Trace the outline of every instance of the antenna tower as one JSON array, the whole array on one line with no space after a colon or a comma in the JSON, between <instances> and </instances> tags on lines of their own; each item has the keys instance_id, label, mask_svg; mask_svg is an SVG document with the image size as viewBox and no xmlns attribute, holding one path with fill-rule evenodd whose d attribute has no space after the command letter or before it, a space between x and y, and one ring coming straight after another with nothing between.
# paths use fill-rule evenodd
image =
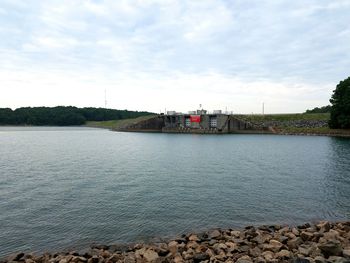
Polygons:
<instances>
[{"instance_id":1,"label":"antenna tower","mask_svg":"<svg viewBox=\"0 0 350 263\"><path fill-rule=\"evenodd\" d=\"M107 93L105 88L104 92L105 98L105 102L104 100L105 104L105 108L107 108Z\"/></svg>"}]
</instances>

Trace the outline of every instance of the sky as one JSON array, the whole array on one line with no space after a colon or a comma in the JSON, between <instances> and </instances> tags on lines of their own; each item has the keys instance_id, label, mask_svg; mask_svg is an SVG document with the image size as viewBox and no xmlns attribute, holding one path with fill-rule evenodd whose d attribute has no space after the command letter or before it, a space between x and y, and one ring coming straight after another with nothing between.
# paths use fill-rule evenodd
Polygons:
<instances>
[{"instance_id":1,"label":"sky","mask_svg":"<svg viewBox=\"0 0 350 263\"><path fill-rule=\"evenodd\" d=\"M282 113L303 112L314 107L328 105L331 94L337 84L350 75L350 0L344 0L186 0L32 0L0 0L0 107L44 106L71 105L81 107L105 107L105 91L108 108L163 112L167 110L186 111L198 109L199 105L208 110L226 109L238 113L261 113L263 102L265 106L265 113Z\"/></svg>"}]
</instances>

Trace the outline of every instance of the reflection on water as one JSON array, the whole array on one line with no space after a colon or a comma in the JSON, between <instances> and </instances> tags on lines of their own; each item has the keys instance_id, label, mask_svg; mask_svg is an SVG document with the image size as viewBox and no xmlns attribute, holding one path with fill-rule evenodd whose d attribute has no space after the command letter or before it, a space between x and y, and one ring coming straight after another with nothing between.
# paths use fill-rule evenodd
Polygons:
<instances>
[{"instance_id":1,"label":"reflection on water","mask_svg":"<svg viewBox=\"0 0 350 263\"><path fill-rule=\"evenodd\" d=\"M319 190L324 190L325 202L329 204L329 208L328 213L332 213L332 207L342 207L345 212L346 218L350 218L350 193L349 189L350 183L350 140L345 138L336 138L334 137L329 139L330 141L329 145L331 150L328 152L327 165L325 168L327 171L324 178L323 185L323 189ZM339 214L334 216L342 217ZM334 214L337 211L333 211Z\"/></svg>"},{"instance_id":2,"label":"reflection on water","mask_svg":"<svg viewBox=\"0 0 350 263\"><path fill-rule=\"evenodd\" d=\"M299 136L243 135L227 135L221 136L131 133L118 133L105 130L82 128L57 128L53 127L7 128L1 127L0 135L0 256L19 250L34 250L61 249L75 246L79 248L95 242L130 242L150 239L157 236L170 237L183 232L202 230L215 227L240 227L248 224L297 223L322 219L350 219L350 140L338 138Z\"/></svg>"}]
</instances>

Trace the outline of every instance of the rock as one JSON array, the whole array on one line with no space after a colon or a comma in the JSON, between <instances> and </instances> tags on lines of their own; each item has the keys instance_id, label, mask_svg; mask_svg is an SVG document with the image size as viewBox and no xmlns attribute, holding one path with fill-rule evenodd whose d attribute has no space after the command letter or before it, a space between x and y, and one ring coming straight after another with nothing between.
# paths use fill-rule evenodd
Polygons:
<instances>
[{"instance_id":1,"label":"rock","mask_svg":"<svg viewBox=\"0 0 350 263\"><path fill-rule=\"evenodd\" d=\"M75 256L69 261L75 263L83 262L87 262L87 259L83 257Z\"/></svg>"},{"instance_id":2,"label":"rock","mask_svg":"<svg viewBox=\"0 0 350 263\"><path fill-rule=\"evenodd\" d=\"M212 239L216 239L221 236L221 235L220 231L216 230L214 230L209 233L209 238Z\"/></svg>"},{"instance_id":3,"label":"rock","mask_svg":"<svg viewBox=\"0 0 350 263\"><path fill-rule=\"evenodd\" d=\"M144 253L146 252L146 248L144 247L141 248L136 250L135 253L135 257L138 259L142 258Z\"/></svg>"},{"instance_id":4,"label":"rock","mask_svg":"<svg viewBox=\"0 0 350 263\"><path fill-rule=\"evenodd\" d=\"M226 253L223 251L222 251L214 257L216 258L216 259L220 261L225 261L227 258Z\"/></svg>"},{"instance_id":5,"label":"rock","mask_svg":"<svg viewBox=\"0 0 350 263\"><path fill-rule=\"evenodd\" d=\"M259 257L255 258L255 263L266 263L266 260L262 257Z\"/></svg>"},{"instance_id":6,"label":"rock","mask_svg":"<svg viewBox=\"0 0 350 263\"><path fill-rule=\"evenodd\" d=\"M327 261L330 263L348 263L349 261L342 257L336 256L330 256Z\"/></svg>"},{"instance_id":7,"label":"rock","mask_svg":"<svg viewBox=\"0 0 350 263\"><path fill-rule=\"evenodd\" d=\"M257 257L261 255L261 250L260 248L256 246L256 247L249 249L249 255L253 257Z\"/></svg>"},{"instance_id":8,"label":"rock","mask_svg":"<svg viewBox=\"0 0 350 263\"><path fill-rule=\"evenodd\" d=\"M199 245L197 242L191 241L189 242L188 242L186 246L187 248L191 248L194 249L198 247Z\"/></svg>"},{"instance_id":9,"label":"rock","mask_svg":"<svg viewBox=\"0 0 350 263\"><path fill-rule=\"evenodd\" d=\"M343 251L340 241L336 240L330 240L326 242L318 245L318 247L326 257L333 256L337 256L342 255L342 251Z\"/></svg>"},{"instance_id":10,"label":"rock","mask_svg":"<svg viewBox=\"0 0 350 263\"><path fill-rule=\"evenodd\" d=\"M188 250L183 252L182 255L184 259L185 260L187 261L192 259L195 253L194 253L193 249L188 249Z\"/></svg>"},{"instance_id":11,"label":"rock","mask_svg":"<svg viewBox=\"0 0 350 263\"><path fill-rule=\"evenodd\" d=\"M193 262L201 262L209 259L209 255L205 253L198 253L194 255L193 258Z\"/></svg>"},{"instance_id":12,"label":"rock","mask_svg":"<svg viewBox=\"0 0 350 263\"><path fill-rule=\"evenodd\" d=\"M174 258L174 263L180 263L184 262L184 259L180 256L182 255L176 255Z\"/></svg>"},{"instance_id":13,"label":"rock","mask_svg":"<svg viewBox=\"0 0 350 263\"><path fill-rule=\"evenodd\" d=\"M311 254L311 253L313 249L314 248L310 246L305 244L301 244L298 248L298 252L303 255L306 256L312 255Z\"/></svg>"},{"instance_id":14,"label":"rock","mask_svg":"<svg viewBox=\"0 0 350 263\"><path fill-rule=\"evenodd\" d=\"M320 256L317 256L314 258L315 262L316 263L326 263L326 261L324 257Z\"/></svg>"},{"instance_id":15,"label":"rock","mask_svg":"<svg viewBox=\"0 0 350 263\"><path fill-rule=\"evenodd\" d=\"M237 263L253 263L253 262L249 256L243 256L239 258L236 262Z\"/></svg>"},{"instance_id":16,"label":"rock","mask_svg":"<svg viewBox=\"0 0 350 263\"><path fill-rule=\"evenodd\" d=\"M328 232L330 229L330 223L328 221L324 221L322 222L321 222L318 224L316 226L321 233Z\"/></svg>"},{"instance_id":17,"label":"rock","mask_svg":"<svg viewBox=\"0 0 350 263\"><path fill-rule=\"evenodd\" d=\"M294 258L291 262L292 263L310 263L310 260L304 258L296 257L298 258Z\"/></svg>"},{"instance_id":18,"label":"rock","mask_svg":"<svg viewBox=\"0 0 350 263\"><path fill-rule=\"evenodd\" d=\"M149 249L148 249L144 252L143 256L146 260L148 262L157 262L157 261L159 257L158 253L153 250Z\"/></svg>"},{"instance_id":19,"label":"rock","mask_svg":"<svg viewBox=\"0 0 350 263\"><path fill-rule=\"evenodd\" d=\"M7 260L8 262L13 261L18 261L22 259L22 258L25 254L21 252L22 253L11 254L13 255L8 256Z\"/></svg>"},{"instance_id":20,"label":"rock","mask_svg":"<svg viewBox=\"0 0 350 263\"><path fill-rule=\"evenodd\" d=\"M111 253L107 250L103 250L105 251L101 252L101 254L100 254L103 258L107 258L111 257Z\"/></svg>"},{"instance_id":21,"label":"rock","mask_svg":"<svg viewBox=\"0 0 350 263\"><path fill-rule=\"evenodd\" d=\"M269 250L274 252L278 252L282 247L284 245L280 242L276 240L272 239L273 240L270 240L269 244L265 244L263 247L264 250Z\"/></svg>"},{"instance_id":22,"label":"rock","mask_svg":"<svg viewBox=\"0 0 350 263\"><path fill-rule=\"evenodd\" d=\"M279 241L283 244L287 244L287 243L289 239L289 238L285 236L281 236L280 238L279 236Z\"/></svg>"},{"instance_id":23,"label":"rock","mask_svg":"<svg viewBox=\"0 0 350 263\"><path fill-rule=\"evenodd\" d=\"M111 245L108 250L114 253L115 252L126 252L132 250L129 248L131 247L125 244L114 244L116 245Z\"/></svg>"},{"instance_id":24,"label":"rock","mask_svg":"<svg viewBox=\"0 0 350 263\"><path fill-rule=\"evenodd\" d=\"M175 241L179 243L185 243L188 241L184 238L177 238Z\"/></svg>"},{"instance_id":25,"label":"rock","mask_svg":"<svg viewBox=\"0 0 350 263\"><path fill-rule=\"evenodd\" d=\"M98 263L99 261L99 257L96 255L92 256L89 260L88 258L88 263Z\"/></svg>"},{"instance_id":26,"label":"rock","mask_svg":"<svg viewBox=\"0 0 350 263\"><path fill-rule=\"evenodd\" d=\"M233 237L238 238L240 238L240 233L241 235L240 231L231 231L230 233Z\"/></svg>"},{"instance_id":27,"label":"rock","mask_svg":"<svg viewBox=\"0 0 350 263\"><path fill-rule=\"evenodd\" d=\"M260 226L259 225L258 229L266 232L272 232L272 230L268 227L270 226L264 225Z\"/></svg>"},{"instance_id":28,"label":"rock","mask_svg":"<svg viewBox=\"0 0 350 263\"><path fill-rule=\"evenodd\" d=\"M172 242L168 243L168 248L171 254L172 253L174 255L177 253L178 249L178 244L179 246L178 242L174 241L170 241Z\"/></svg>"},{"instance_id":29,"label":"rock","mask_svg":"<svg viewBox=\"0 0 350 263\"><path fill-rule=\"evenodd\" d=\"M246 231L245 230L245 234L246 238L253 238L257 236L258 234L253 226L252 228L251 228Z\"/></svg>"},{"instance_id":30,"label":"rock","mask_svg":"<svg viewBox=\"0 0 350 263\"><path fill-rule=\"evenodd\" d=\"M299 236L300 235L300 231L296 228L294 228L296 227L292 228L292 232L295 236Z\"/></svg>"},{"instance_id":31,"label":"rock","mask_svg":"<svg viewBox=\"0 0 350 263\"><path fill-rule=\"evenodd\" d=\"M207 250L207 247L203 245L199 245L199 246L195 248L195 253L199 253L204 252Z\"/></svg>"},{"instance_id":32,"label":"rock","mask_svg":"<svg viewBox=\"0 0 350 263\"><path fill-rule=\"evenodd\" d=\"M239 252L241 252L245 253L249 251L250 247L247 245L242 245L244 246L239 246L238 249Z\"/></svg>"},{"instance_id":33,"label":"rock","mask_svg":"<svg viewBox=\"0 0 350 263\"><path fill-rule=\"evenodd\" d=\"M291 252L287 250L284 249L282 250L275 254L277 255L274 255L278 258L285 259L287 259L291 257Z\"/></svg>"},{"instance_id":34,"label":"rock","mask_svg":"<svg viewBox=\"0 0 350 263\"><path fill-rule=\"evenodd\" d=\"M75 256L71 259L70 263L71 262L76 263L87 262L87 259L85 257Z\"/></svg>"},{"instance_id":35,"label":"rock","mask_svg":"<svg viewBox=\"0 0 350 263\"><path fill-rule=\"evenodd\" d=\"M191 235L190 235L188 239L190 240L188 241L197 241L195 242L199 241L200 241L200 240L197 235L193 234Z\"/></svg>"},{"instance_id":36,"label":"rock","mask_svg":"<svg viewBox=\"0 0 350 263\"><path fill-rule=\"evenodd\" d=\"M270 251L266 251L262 253L262 257L263 256L265 260L269 262L270 261L274 258L274 253Z\"/></svg>"},{"instance_id":37,"label":"rock","mask_svg":"<svg viewBox=\"0 0 350 263\"><path fill-rule=\"evenodd\" d=\"M231 252L236 251L237 249L237 244L232 242L226 242L225 244L226 246L228 251Z\"/></svg>"},{"instance_id":38,"label":"rock","mask_svg":"<svg viewBox=\"0 0 350 263\"><path fill-rule=\"evenodd\" d=\"M227 249L227 245L223 243L219 243L217 246L218 249L226 250Z\"/></svg>"},{"instance_id":39,"label":"rock","mask_svg":"<svg viewBox=\"0 0 350 263\"><path fill-rule=\"evenodd\" d=\"M323 237L321 237L325 240L339 240L340 238L339 232L335 230L331 229L330 231L323 233Z\"/></svg>"},{"instance_id":40,"label":"rock","mask_svg":"<svg viewBox=\"0 0 350 263\"><path fill-rule=\"evenodd\" d=\"M92 245L91 248L93 249L104 250L108 250L109 248L110 247L106 245L102 245L96 244L98 245Z\"/></svg>"},{"instance_id":41,"label":"rock","mask_svg":"<svg viewBox=\"0 0 350 263\"><path fill-rule=\"evenodd\" d=\"M306 229L312 226L308 223L305 224L301 225L298 226L299 229Z\"/></svg>"},{"instance_id":42,"label":"rock","mask_svg":"<svg viewBox=\"0 0 350 263\"><path fill-rule=\"evenodd\" d=\"M303 231L302 231L300 235L300 237L301 237L303 241L308 241L312 239L314 235L312 235L314 234L309 232Z\"/></svg>"},{"instance_id":43,"label":"rock","mask_svg":"<svg viewBox=\"0 0 350 263\"><path fill-rule=\"evenodd\" d=\"M35 261L30 258L26 258L28 259L25 259L25 263L35 263Z\"/></svg>"},{"instance_id":44,"label":"rock","mask_svg":"<svg viewBox=\"0 0 350 263\"><path fill-rule=\"evenodd\" d=\"M303 243L302 239L299 237L297 237L293 239L288 241L287 244L290 250L291 249L296 249L299 245Z\"/></svg>"},{"instance_id":45,"label":"rock","mask_svg":"<svg viewBox=\"0 0 350 263\"><path fill-rule=\"evenodd\" d=\"M114 263L122 259L121 255L119 254L114 254L112 255L108 258L106 262L110 263Z\"/></svg>"},{"instance_id":46,"label":"rock","mask_svg":"<svg viewBox=\"0 0 350 263\"><path fill-rule=\"evenodd\" d=\"M350 248L347 248L343 250L343 255L345 258L350 259Z\"/></svg>"},{"instance_id":47,"label":"rock","mask_svg":"<svg viewBox=\"0 0 350 263\"><path fill-rule=\"evenodd\" d=\"M136 262L136 258L132 255L127 255L124 259L124 263L135 263Z\"/></svg>"}]
</instances>

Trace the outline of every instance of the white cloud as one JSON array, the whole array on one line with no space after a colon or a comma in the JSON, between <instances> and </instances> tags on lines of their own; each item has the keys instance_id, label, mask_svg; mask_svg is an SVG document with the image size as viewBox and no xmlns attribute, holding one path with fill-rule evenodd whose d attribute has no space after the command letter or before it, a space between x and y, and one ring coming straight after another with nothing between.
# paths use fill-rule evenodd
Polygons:
<instances>
[{"instance_id":1,"label":"white cloud","mask_svg":"<svg viewBox=\"0 0 350 263\"><path fill-rule=\"evenodd\" d=\"M103 93L106 88L108 92L108 106L123 109L125 108L157 112L166 108L181 111L186 111L197 107L201 103L209 110L229 108L227 109L242 113L260 112L262 102L267 103L266 112L300 112L311 107L326 104L333 85L321 85L285 83L266 81L247 81L237 78L215 73L204 75L177 73L165 76L157 76L145 74L134 75L126 72L117 74L114 76L91 72L72 73L66 72L25 72L1 71L0 76L0 81L3 85L2 91L5 95L0 98L0 105L9 107L28 105L27 101L35 101L36 106L43 105L42 100L38 96L45 99L45 105L55 106L53 105L103 106ZM315 97L314 91L319 94Z\"/></svg>"},{"instance_id":2,"label":"white cloud","mask_svg":"<svg viewBox=\"0 0 350 263\"><path fill-rule=\"evenodd\" d=\"M234 1L214 0L192 1L164 0L77 1L63 0L25 2L17 0L13 2L5 0L0 10L5 10L6 15L0 17L0 59L1 91L0 106L7 105L49 104L100 105L96 99L104 88L110 89L110 107L146 109L155 111L166 106L181 111L201 103L211 108L223 108L227 106L243 112L259 111L264 100L268 109L275 112L302 111L309 107L327 105L331 91L340 80L347 77L350 66L349 43L350 39L348 15L350 8L350 2L341 0L321 2L310 0L307 5L301 0L291 1ZM12 90L28 93L21 102ZM83 98L77 94L87 94ZM58 94L52 98L49 94ZM65 92L71 96L63 96Z\"/></svg>"}]
</instances>

